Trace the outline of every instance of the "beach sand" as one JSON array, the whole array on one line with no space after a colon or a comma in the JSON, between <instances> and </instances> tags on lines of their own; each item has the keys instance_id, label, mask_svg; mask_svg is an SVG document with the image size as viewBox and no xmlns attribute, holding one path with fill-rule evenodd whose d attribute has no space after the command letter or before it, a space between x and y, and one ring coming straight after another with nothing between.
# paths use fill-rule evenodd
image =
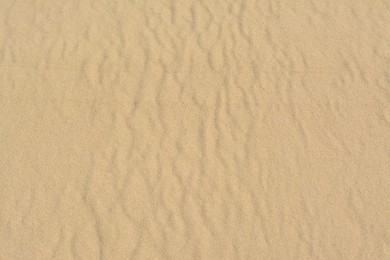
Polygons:
<instances>
[{"instance_id":1,"label":"beach sand","mask_svg":"<svg viewBox=\"0 0 390 260\"><path fill-rule=\"evenodd\" d=\"M390 2L386 0L296 0L241 0L84 0L1 0L0 5L0 260L93 259L224 259L390 259Z\"/></svg>"}]
</instances>

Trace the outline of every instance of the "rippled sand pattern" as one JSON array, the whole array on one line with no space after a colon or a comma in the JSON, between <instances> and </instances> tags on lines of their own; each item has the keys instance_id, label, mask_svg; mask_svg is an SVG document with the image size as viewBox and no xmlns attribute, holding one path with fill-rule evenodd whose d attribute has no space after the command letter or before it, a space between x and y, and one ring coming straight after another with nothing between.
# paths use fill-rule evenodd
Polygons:
<instances>
[{"instance_id":1,"label":"rippled sand pattern","mask_svg":"<svg viewBox=\"0 0 390 260\"><path fill-rule=\"evenodd\" d=\"M330 259L390 259L390 0L294 0L220 0L1 0L0 5L0 260L92 259L104 260L137 259Z\"/></svg>"}]
</instances>

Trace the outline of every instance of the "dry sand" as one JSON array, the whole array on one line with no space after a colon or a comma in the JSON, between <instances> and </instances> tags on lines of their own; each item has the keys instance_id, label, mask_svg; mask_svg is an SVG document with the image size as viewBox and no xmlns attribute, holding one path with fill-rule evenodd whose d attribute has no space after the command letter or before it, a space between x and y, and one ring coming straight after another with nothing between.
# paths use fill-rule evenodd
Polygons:
<instances>
[{"instance_id":1,"label":"dry sand","mask_svg":"<svg viewBox=\"0 0 390 260\"><path fill-rule=\"evenodd\" d=\"M0 0L0 260L93 259L179 259L390 259L390 0L299 0L295 1L219 0L115 0Z\"/></svg>"}]
</instances>

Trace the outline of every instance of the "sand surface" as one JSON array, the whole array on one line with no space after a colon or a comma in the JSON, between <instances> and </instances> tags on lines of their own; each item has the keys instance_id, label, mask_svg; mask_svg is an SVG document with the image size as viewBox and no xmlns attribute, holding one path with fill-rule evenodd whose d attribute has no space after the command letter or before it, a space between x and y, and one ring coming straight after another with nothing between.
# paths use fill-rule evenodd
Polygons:
<instances>
[{"instance_id":1,"label":"sand surface","mask_svg":"<svg viewBox=\"0 0 390 260\"><path fill-rule=\"evenodd\" d=\"M89 259L93 260L150 259L282 259L390 259L390 0L384 0L278 0L25 0L0 0L0 260Z\"/></svg>"}]
</instances>

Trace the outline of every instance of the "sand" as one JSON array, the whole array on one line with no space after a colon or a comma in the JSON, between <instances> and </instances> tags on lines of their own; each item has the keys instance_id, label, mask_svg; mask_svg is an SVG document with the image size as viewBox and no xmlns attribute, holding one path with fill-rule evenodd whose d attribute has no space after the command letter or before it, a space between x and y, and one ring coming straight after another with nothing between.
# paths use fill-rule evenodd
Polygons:
<instances>
[{"instance_id":1,"label":"sand","mask_svg":"<svg viewBox=\"0 0 390 260\"><path fill-rule=\"evenodd\" d=\"M224 259L390 259L390 2L386 0L301 0L295 1L207 0L1 0L0 5L0 260L93 259Z\"/></svg>"}]
</instances>

